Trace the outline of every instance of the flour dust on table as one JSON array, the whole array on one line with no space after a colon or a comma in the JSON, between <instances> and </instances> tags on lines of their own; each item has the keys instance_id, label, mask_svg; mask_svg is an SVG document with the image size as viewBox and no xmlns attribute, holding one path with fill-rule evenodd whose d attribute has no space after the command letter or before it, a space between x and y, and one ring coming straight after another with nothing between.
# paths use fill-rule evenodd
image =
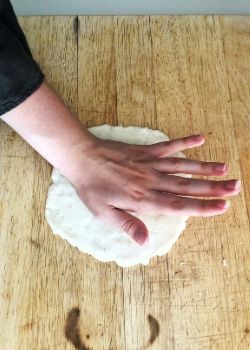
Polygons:
<instances>
[{"instance_id":1,"label":"flour dust on table","mask_svg":"<svg viewBox=\"0 0 250 350\"><path fill-rule=\"evenodd\" d=\"M161 256L167 253L178 238L186 226L187 216L153 215L144 215L132 213L142 220L148 228L149 234L149 238L148 242L141 246L137 243L128 235L118 228L102 222L94 216L79 198L74 188L71 184L58 170L54 168L52 174L53 184L49 187L45 215L47 220L54 234L57 234L84 253L90 254L95 258L103 262L115 261L119 266L128 267L140 264L147 265L152 257L157 256ZM103 125L89 128L89 131L99 138L121 141L131 144L150 144L170 140L165 134L157 130L131 126L127 127L119 126ZM180 152L173 155L176 157L183 157L185 156Z\"/></svg>"}]
</instances>

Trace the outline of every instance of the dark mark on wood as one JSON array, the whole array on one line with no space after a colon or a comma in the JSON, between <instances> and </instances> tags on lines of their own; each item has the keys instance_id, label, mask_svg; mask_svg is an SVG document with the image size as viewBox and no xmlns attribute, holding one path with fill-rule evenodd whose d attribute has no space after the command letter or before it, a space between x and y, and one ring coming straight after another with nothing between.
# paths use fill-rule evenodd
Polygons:
<instances>
[{"instance_id":1,"label":"dark mark on wood","mask_svg":"<svg viewBox=\"0 0 250 350\"><path fill-rule=\"evenodd\" d=\"M159 323L150 313L148 316L148 320L150 328L150 337L148 345L152 345L158 336L160 331L160 328Z\"/></svg>"},{"instance_id":2,"label":"dark mark on wood","mask_svg":"<svg viewBox=\"0 0 250 350\"><path fill-rule=\"evenodd\" d=\"M79 18L77 15L74 19L73 24L73 28L74 32L76 35L77 37L79 33Z\"/></svg>"},{"instance_id":3,"label":"dark mark on wood","mask_svg":"<svg viewBox=\"0 0 250 350\"><path fill-rule=\"evenodd\" d=\"M25 323L25 324L21 326L21 330L24 331L31 331L34 324L32 323L34 322L27 322L29 323Z\"/></svg>"},{"instance_id":4,"label":"dark mark on wood","mask_svg":"<svg viewBox=\"0 0 250 350\"><path fill-rule=\"evenodd\" d=\"M31 245L32 245L37 248L41 247L40 246L40 245L36 240L30 239L30 241Z\"/></svg>"},{"instance_id":5,"label":"dark mark on wood","mask_svg":"<svg viewBox=\"0 0 250 350\"><path fill-rule=\"evenodd\" d=\"M78 307L75 307L68 312L64 331L65 333L65 337L74 345L75 349L80 350L90 350L83 342L81 338L80 333L78 326L78 323L80 315L80 311Z\"/></svg>"},{"instance_id":6,"label":"dark mark on wood","mask_svg":"<svg viewBox=\"0 0 250 350\"><path fill-rule=\"evenodd\" d=\"M247 327L244 331L245 334L249 334L250 331Z\"/></svg>"}]
</instances>

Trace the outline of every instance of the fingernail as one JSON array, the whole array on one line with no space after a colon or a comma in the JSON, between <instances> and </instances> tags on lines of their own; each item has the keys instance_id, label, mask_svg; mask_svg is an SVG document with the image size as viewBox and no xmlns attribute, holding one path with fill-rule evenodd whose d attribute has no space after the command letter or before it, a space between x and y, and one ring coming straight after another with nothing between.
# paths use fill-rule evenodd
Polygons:
<instances>
[{"instance_id":1,"label":"fingernail","mask_svg":"<svg viewBox=\"0 0 250 350\"><path fill-rule=\"evenodd\" d=\"M223 172L227 170L227 165L225 164L218 164L214 166L214 170L218 171Z\"/></svg>"},{"instance_id":2,"label":"fingernail","mask_svg":"<svg viewBox=\"0 0 250 350\"><path fill-rule=\"evenodd\" d=\"M193 139L198 142L199 141L203 140L204 138L204 136L199 134L200 135L195 135L194 134Z\"/></svg>"},{"instance_id":3,"label":"fingernail","mask_svg":"<svg viewBox=\"0 0 250 350\"><path fill-rule=\"evenodd\" d=\"M217 204L217 207L221 209L228 209L230 205L230 201L226 200L228 201L222 201Z\"/></svg>"},{"instance_id":4,"label":"fingernail","mask_svg":"<svg viewBox=\"0 0 250 350\"><path fill-rule=\"evenodd\" d=\"M136 231L133 236L134 240L141 245L145 242L147 238L147 234L143 231L139 229L139 230Z\"/></svg>"},{"instance_id":5,"label":"fingernail","mask_svg":"<svg viewBox=\"0 0 250 350\"><path fill-rule=\"evenodd\" d=\"M229 181L226 185L226 188L230 190L238 190L241 186L241 181L239 180L231 180L233 181Z\"/></svg>"}]
</instances>

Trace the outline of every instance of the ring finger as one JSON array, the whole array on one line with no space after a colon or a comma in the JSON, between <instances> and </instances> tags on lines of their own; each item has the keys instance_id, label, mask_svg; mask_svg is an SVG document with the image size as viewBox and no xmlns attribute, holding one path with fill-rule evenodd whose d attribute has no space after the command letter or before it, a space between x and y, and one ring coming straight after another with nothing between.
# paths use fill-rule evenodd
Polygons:
<instances>
[{"instance_id":1,"label":"ring finger","mask_svg":"<svg viewBox=\"0 0 250 350\"><path fill-rule=\"evenodd\" d=\"M152 190L171 193L188 196L201 196L214 197L234 195L239 193L241 184L239 180L232 180L218 181L197 179L193 179L172 175L167 175L158 173L156 176L156 180L154 186Z\"/></svg>"}]
</instances>

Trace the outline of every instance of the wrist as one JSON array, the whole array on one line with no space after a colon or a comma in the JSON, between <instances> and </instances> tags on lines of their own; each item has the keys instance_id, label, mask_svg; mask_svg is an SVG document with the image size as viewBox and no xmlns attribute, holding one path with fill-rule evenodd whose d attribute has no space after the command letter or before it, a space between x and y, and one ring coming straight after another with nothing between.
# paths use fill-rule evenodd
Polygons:
<instances>
[{"instance_id":1,"label":"wrist","mask_svg":"<svg viewBox=\"0 0 250 350\"><path fill-rule=\"evenodd\" d=\"M100 140L89 132L89 134L86 133L82 138L74 143L71 148L67 150L67 152L64 156L60 163L57 167L60 171L76 188L80 188L85 181L86 177L91 175L91 159L93 158L93 154L94 150L98 147Z\"/></svg>"}]
</instances>

